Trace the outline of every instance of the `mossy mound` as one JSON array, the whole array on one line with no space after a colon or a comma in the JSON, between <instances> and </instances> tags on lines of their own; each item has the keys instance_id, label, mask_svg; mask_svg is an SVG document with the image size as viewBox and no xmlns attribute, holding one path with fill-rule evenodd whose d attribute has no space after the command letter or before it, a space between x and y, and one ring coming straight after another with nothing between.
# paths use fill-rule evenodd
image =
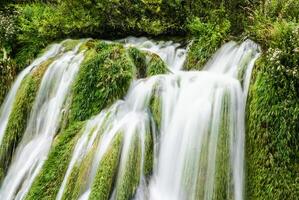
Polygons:
<instances>
[{"instance_id":1,"label":"mossy mound","mask_svg":"<svg viewBox=\"0 0 299 200\"><path fill-rule=\"evenodd\" d=\"M140 136L136 132L132 137L129 146L128 152L122 151L121 164L118 171L118 176L115 191L115 199L119 200L123 200L132 199L136 191L139 184L141 172L141 151Z\"/></svg>"},{"instance_id":2,"label":"mossy mound","mask_svg":"<svg viewBox=\"0 0 299 200\"><path fill-rule=\"evenodd\" d=\"M247 114L248 122L246 144L247 184L247 199L262 200L298 199L299 191L299 113L299 70L298 66L299 60L299 54L296 50L299 43L299 28L298 23L291 23L281 20L255 30L255 37L262 43L265 50L263 55L257 62L253 73L253 77L249 95ZM256 28L261 25L261 21L257 21Z\"/></svg>"},{"instance_id":3,"label":"mossy mound","mask_svg":"<svg viewBox=\"0 0 299 200\"><path fill-rule=\"evenodd\" d=\"M100 162L98 170L94 181L92 186L91 193L89 199L92 200L99 200L97 199L105 200L109 200L111 195L113 191L113 186L117 175L117 171L119 163L122 147L123 140L123 136L120 132L114 139L114 140L108 150L105 154Z\"/></svg>"},{"instance_id":4,"label":"mossy mound","mask_svg":"<svg viewBox=\"0 0 299 200\"><path fill-rule=\"evenodd\" d=\"M1 175L5 174L8 167L12 158L14 151L17 147L19 143L26 128L27 122L29 118L32 106L41 81L42 77L46 70L49 65L51 64L52 60L46 61L39 66L35 69L23 80L19 89L17 92L16 96L11 113L3 139L0 148L0 163Z\"/></svg>"},{"instance_id":5,"label":"mossy mound","mask_svg":"<svg viewBox=\"0 0 299 200\"><path fill-rule=\"evenodd\" d=\"M58 134L57 138L55 139L47 160L46 161L40 173L35 180L27 195L26 200L50 200L55 199L65 175L69 162L71 158L72 152L78 138L77 137L80 133L81 130L84 125L84 122L78 122L73 124L65 130Z\"/></svg>"},{"instance_id":6,"label":"mossy mound","mask_svg":"<svg viewBox=\"0 0 299 200\"><path fill-rule=\"evenodd\" d=\"M7 60L0 60L0 107L3 102L5 98L5 97L9 90L11 85L12 85L14 78L16 75L16 67L13 61L11 60L5 59Z\"/></svg>"},{"instance_id":7,"label":"mossy mound","mask_svg":"<svg viewBox=\"0 0 299 200\"><path fill-rule=\"evenodd\" d=\"M164 62L158 55L154 54L149 54L147 60L148 58L147 68L146 72L147 76L152 76L156 75L163 74L167 73L169 71L165 63Z\"/></svg>"},{"instance_id":8,"label":"mossy mound","mask_svg":"<svg viewBox=\"0 0 299 200\"><path fill-rule=\"evenodd\" d=\"M299 95L298 91L299 85L299 76L290 74L283 70L273 69L269 60L262 58L258 63L257 69L255 71L256 76L250 91L248 109L248 129L246 143L246 147L247 153L246 157L247 167L247 193L248 199L260 200L269 199L275 200L284 199L296 199L299 194L299 145L298 136L299 130Z\"/></svg>"},{"instance_id":9,"label":"mossy mound","mask_svg":"<svg viewBox=\"0 0 299 200\"><path fill-rule=\"evenodd\" d=\"M140 78L144 78L156 75L163 74L169 72L167 65L165 63L157 54L146 51L142 51L134 47L129 47L128 50L129 55L131 58L135 66L136 70L136 75L138 79Z\"/></svg>"},{"instance_id":10,"label":"mossy mound","mask_svg":"<svg viewBox=\"0 0 299 200\"><path fill-rule=\"evenodd\" d=\"M104 42L97 42L95 45L96 52L93 53L91 57L84 62L80 68L80 70L74 84L72 91L73 96L69 118L71 123L74 121L80 121L85 120L98 113L107 106L112 104L115 100L119 99L125 95L134 76L133 71L135 67L134 65L127 55L126 50L124 47L118 44L108 44Z\"/></svg>"}]
</instances>

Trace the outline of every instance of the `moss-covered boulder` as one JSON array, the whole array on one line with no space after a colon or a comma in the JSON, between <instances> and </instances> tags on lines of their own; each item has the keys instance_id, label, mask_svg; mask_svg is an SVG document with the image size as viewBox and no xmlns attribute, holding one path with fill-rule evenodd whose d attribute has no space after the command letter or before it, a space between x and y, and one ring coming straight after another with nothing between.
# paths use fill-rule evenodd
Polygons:
<instances>
[{"instance_id":1,"label":"moss-covered boulder","mask_svg":"<svg viewBox=\"0 0 299 200\"><path fill-rule=\"evenodd\" d=\"M115 199L119 200L123 200L132 199L138 187L140 181L141 169L141 159L142 157L141 152L141 148L140 137L137 131L132 137L130 141L124 141L126 142L130 142L127 151L127 153L125 147L122 152L121 163L121 164L118 171L118 176L115 190ZM127 139L129 140L129 138L125 138Z\"/></svg>"},{"instance_id":2,"label":"moss-covered boulder","mask_svg":"<svg viewBox=\"0 0 299 200\"><path fill-rule=\"evenodd\" d=\"M16 74L16 67L13 61L9 59L4 59L6 60L0 60L0 107L3 102L7 93L8 93L10 86L11 86Z\"/></svg>"},{"instance_id":3,"label":"moss-covered boulder","mask_svg":"<svg viewBox=\"0 0 299 200\"><path fill-rule=\"evenodd\" d=\"M123 135L121 133L117 135L116 136L112 143L100 162L98 170L94 181L91 189L91 193L89 199L92 200L99 200L97 199L105 200L109 200L111 195L113 191L113 187L117 176L117 171L119 164L120 157L122 148L123 139Z\"/></svg>"},{"instance_id":4,"label":"moss-covered boulder","mask_svg":"<svg viewBox=\"0 0 299 200\"><path fill-rule=\"evenodd\" d=\"M52 60L46 61L36 68L23 80L19 89L17 92L16 96L11 113L3 139L0 148L0 166L1 176L3 176L7 169L9 165L14 152L20 141L26 128L28 120L30 116L31 109L37 92L43 75L48 67Z\"/></svg>"},{"instance_id":5,"label":"moss-covered boulder","mask_svg":"<svg viewBox=\"0 0 299 200\"><path fill-rule=\"evenodd\" d=\"M271 23L266 26L262 25L260 21L256 22L255 32L255 36L262 44L265 50L263 55L258 61L254 70L249 96L247 115L246 159L247 173L247 199L252 200L269 200L292 199L298 199L299 193L299 88L299 54L297 49L299 42L299 25L295 23L289 23L282 20Z\"/></svg>"},{"instance_id":6,"label":"moss-covered boulder","mask_svg":"<svg viewBox=\"0 0 299 200\"><path fill-rule=\"evenodd\" d=\"M98 113L107 106L112 104L116 100L122 98L126 93L134 76L133 72L135 67L131 60L128 56L125 48L119 44L110 44L103 42L97 42L95 45L95 52L82 65L74 84L72 91L72 96L73 96L69 118L71 123L74 121L78 121L85 120Z\"/></svg>"},{"instance_id":7,"label":"moss-covered boulder","mask_svg":"<svg viewBox=\"0 0 299 200\"><path fill-rule=\"evenodd\" d=\"M50 200L55 199L65 175L68 165L72 155L73 149L75 145L81 130L84 125L84 122L77 122L68 127L67 129L60 133L58 135L54 142L48 157L41 171L34 182L27 195L26 200Z\"/></svg>"}]
</instances>

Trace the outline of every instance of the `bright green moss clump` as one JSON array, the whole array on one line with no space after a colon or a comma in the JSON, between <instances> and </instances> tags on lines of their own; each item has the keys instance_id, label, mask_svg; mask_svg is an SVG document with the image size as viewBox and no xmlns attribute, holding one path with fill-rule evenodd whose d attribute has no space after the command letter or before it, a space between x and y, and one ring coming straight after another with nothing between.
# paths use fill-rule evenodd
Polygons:
<instances>
[{"instance_id":1,"label":"bright green moss clump","mask_svg":"<svg viewBox=\"0 0 299 200\"><path fill-rule=\"evenodd\" d=\"M50 60L43 63L24 79L17 93L13 106L12 110L2 142L0 148L0 166L1 176L5 173L10 163L14 151L18 145L26 128L27 123L35 97L39 87L42 77L52 60Z\"/></svg>"},{"instance_id":2,"label":"bright green moss clump","mask_svg":"<svg viewBox=\"0 0 299 200\"><path fill-rule=\"evenodd\" d=\"M152 173L154 162L154 135L152 134L153 130L150 131L152 132L146 132L145 138L144 161L143 172L145 177L148 178L152 175Z\"/></svg>"},{"instance_id":3,"label":"bright green moss clump","mask_svg":"<svg viewBox=\"0 0 299 200\"><path fill-rule=\"evenodd\" d=\"M157 55L156 54L153 54L149 55L149 60L147 64L147 68L146 72L147 76L151 76L160 74L164 74L168 72L168 69L166 65L162 59Z\"/></svg>"},{"instance_id":4,"label":"bright green moss clump","mask_svg":"<svg viewBox=\"0 0 299 200\"><path fill-rule=\"evenodd\" d=\"M51 200L55 199L65 175L73 150L75 143L76 145L77 137L75 137L79 134L84 124L82 121L77 123L73 124L65 130L59 134L55 140L51 150L49 154L48 158L44 164L43 168L40 173L37 177L32 186L25 200Z\"/></svg>"},{"instance_id":5,"label":"bright green moss clump","mask_svg":"<svg viewBox=\"0 0 299 200\"><path fill-rule=\"evenodd\" d=\"M137 78L143 78L152 76L160 74L164 74L168 72L168 68L167 66L161 58L156 54L149 52L141 51L136 48L132 47L128 48L128 52L130 56L133 61L136 68L136 72Z\"/></svg>"},{"instance_id":6,"label":"bright green moss clump","mask_svg":"<svg viewBox=\"0 0 299 200\"><path fill-rule=\"evenodd\" d=\"M118 134L114 139L113 143L112 144L107 151L100 162L98 170L92 186L91 193L89 199L92 200L99 200L97 199L105 200L109 200L110 196L113 191L113 187L117 173L118 166L121 153L123 138L122 134Z\"/></svg>"},{"instance_id":7,"label":"bright green moss clump","mask_svg":"<svg viewBox=\"0 0 299 200\"><path fill-rule=\"evenodd\" d=\"M150 101L150 110L152 114L153 119L157 128L157 130L160 130L161 126L162 112L162 100L160 96L159 97L159 92L157 89L153 95ZM156 88L158 88L157 86Z\"/></svg>"},{"instance_id":8,"label":"bright green moss clump","mask_svg":"<svg viewBox=\"0 0 299 200\"><path fill-rule=\"evenodd\" d=\"M186 61L184 68L187 70L201 70L206 63L224 42L228 36L230 29L230 22L226 20L216 22L202 22L198 17L190 21L187 27L190 31L194 37L190 47L188 53Z\"/></svg>"},{"instance_id":9,"label":"bright green moss clump","mask_svg":"<svg viewBox=\"0 0 299 200\"><path fill-rule=\"evenodd\" d=\"M117 99L119 99L125 95L128 89L133 76L134 65L127 55L126 50L123 46L116 44L109 44L102 42L98 42L95 47L97 52L93 57L85 62L81 67L73 87L73 97L70 114L70 122L80 120L85 120L98 113L104 108L112 103Z\"/></svg>"},{"instance_id":10,"label":"bright green moss clump","mask_svg":"<svg viewBox=\"0 0 299 200\"><path fill-rule=\"evenodd\" d=\"M9 59L3 60L0 59L0 107L3 102L5 97L8 92L13 81L16 73L15 65L12 60L7 60Z\"/></svg>"},{"instance_id":11,"label":"bright green moss clump","mask_svg":"<svg viewBox=\"0 0 299 200\"><path fill-rule=\"evenodd\" d=\"M138 79L141 78L145 78L146 76L146 67L147 69L146 62L146 54L138 49L134 47L130 47L129 49L128 47L128 52L130 56L133 61L136 68L136 74Z\"/></svg>"},{"instance_id":12,"label":"bright green moss clump","mask_svg":"<svg viewBox=\"0 0 299 200\"><path fill-rule=\"evenodd\" d=\"M128 150L127 154L124 153L124 149L122 156L127 156L120 159L124 162L121 167L120 165L118 176L118 180L116 184L116 192L115 196L116 200L125 200L132 199L136 191L139 184L141 168L141 147L139 135L135 133L135 135L131 138L129 150Z\"/></svg>"},{"instance_id":13,"label":"bright green moss clump","mask_svg":"<svg viewBox=\"0 0 299 200\"><path fill-rule=\"evenodd\" d=\"M246 145L247 185L247 199L252 200L267 200L298 199L299 191L299 104L299 70L298 66L299 60L298 46L299 42L299 24L282 20L273 22L267 25L261 23L260 18L257 18L256 26L253 29L255 36L263 45L267 49L257 63L254 71L254 75L249 95L249 99L247 112L248 118Z\"/></svg>"},{"instance_id":14,"label":"bright green moss clump","mask_svg":"<svg viewBox=\"0 0 299 200\"><path fill-rule=\"evenodd\" d=\"M230 170L231 170L230 161L230 138L232 137L230 134L231 130L230 123L230 117L233 113L230 112L230 103L231 103L229 94L225 93L222 100L222 104L223 108L222 107L220 118L221 122L219 128L219 133L217 141L216 161L215 180L215 185L213 199L224 200L233 199L233 192L231 187L230 189L230 182L233 180L230 180L231 175Z\"/></svg>"}]
</instances>

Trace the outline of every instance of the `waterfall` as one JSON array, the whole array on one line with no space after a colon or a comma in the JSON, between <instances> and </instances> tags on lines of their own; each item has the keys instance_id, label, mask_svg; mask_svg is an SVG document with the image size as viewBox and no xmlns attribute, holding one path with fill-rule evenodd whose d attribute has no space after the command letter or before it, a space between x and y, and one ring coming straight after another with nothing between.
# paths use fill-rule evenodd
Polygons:
<instances>
[{"instance_id":1,"label":"waterfall","mask_svg":"<svg viewBox=\"0 0 299 200\"><path fill-rule=\"evenodd\" d=\"M1 144L6 128L9 118L13 105L17 92L24 78L31 72L33 68L40 65L43 62L57 55L58 54L60 49L61 49L61 45L57 44L55 44L47 51L42 56L37 59L30 65L21 72L16 79L11 89L5 99L0 109L0 144Z\"/></svg>"},{"instance_id":2,"label":"waterfall","mask_svg":"<svg viewBox=\"0 0 299 200\"><path fill-rule=\"evenodd\" d=\"M80 200L95 199L142 199L162 200L169 199L175 200L188 199L231 199L242 200L244 196L244 167L245 107L250 77L254 62L258 57L259 47L248 39L240 45L234 42L229 42L220 49L205 67L202 72L185 72L180 70L185 58L183 50L177 48L176 44L158 44L142 39L128 38L126 46L134 45L142 49L153 51L160 55L175 74L161 75L134 81L125 99L117 102L112 106L88 121L81 136L76 145L68 168L56 199L60 200L65 198L67 185L70 184L72 172L83 166L88 168L84 178L88 181L78 182L80 190L71 198ZM104 174L107 163L107 157L112 157L111 149L115 148L116 161L110 167L117 171L111 171L109 175ZM111 197L109 191L100 191L95 183L99 181L97 177L105 178L98 183L108 187L113 187ZM160 114L154 114L153 100L155 101ZM113 185L106 182L114 177L116 177ZM148 154L149 148L153 149L152 155ZM152 161L153 169L147 170ZM176 62L168 61L169 56Z\"/></svg>"},{"instance_id":3,"label":"waterfall","mask_svg":"<svg viewBox=\"0 0 299 200\"><path fill-rule=\"evenodd\" d=\"M78 53L79 45L71 51L62 54L49 66L44 75L33 106L28 124L22 140L17 148L1 187L0 194L0 199L6 200L13 199L24 199L24 198L36 176L40 170L46 158L59 125L61 116L61 112L66 98L69 92L70 86L73 81L76 74L83 59L83 53ZM60 45L54 45L50 50L46 52L44 56L37 60L22 72L17 81L25 76L26 72L28 74L31 69L45 60L56 55Z\"/></svg>"},{"instance_id":4,"label":"waterfall","mask_svg":"<svg viewBox=\"0 0 299 200\"><path fill-rule=\"evenodd\" d=\"M251 74L255 61L259 55L259 46L248 39L242 43L229 42L221 47L201 71L183 71L183 66L187 56L187 49L174 42L157 42L143 38L130 37L119 41L126 47L133 47L159 55L168 66L171 73L133 80L125 98L117 101L85 122L81 130L74 139L74 146L70 150L71 156L60 184L57 189L56 200L70 199L89 200L100 199L123 200L127 199L142 200L191 200L200 199L204 200L225 199L244 200L244 154L245 132L245 109ZM62 116L68 108L67 98L71 93L71 86L84 59L84 52L80 51L80 43L71 50L64 53L62 45L54 45L20 74L2 106L0 116L0 143L3 136L17 91L22 81L33 69L50 58L54 58L43 76L21 141L15 150L13 157L0 189L0 200L24 200L47 158L56 134L61 126Z\"/></svg>"}]
</instances>

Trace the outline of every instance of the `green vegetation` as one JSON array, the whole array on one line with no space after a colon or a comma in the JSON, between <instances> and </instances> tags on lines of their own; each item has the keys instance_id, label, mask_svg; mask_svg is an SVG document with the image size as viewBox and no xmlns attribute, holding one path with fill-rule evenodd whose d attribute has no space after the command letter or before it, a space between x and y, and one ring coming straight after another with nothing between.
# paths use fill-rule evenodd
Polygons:
<instances>
[{"instance_id":1,"label":"green vegetation","mask_svg":"<svg viewBox=\"0 0 299 200\"><path fill-rule=\"evenodd\" d=\"M77 137L80 133L80 132L85 123L82 122L77 122L68 127L67 129L60 133L58 135L54 142L53 146L45 163L40 173L35 180L25 200L50 200L55 199L60 187L67 169L73 150L75 143L76 145Z\"/></svg>"},{"instance_id":2,"label":"green vegetation","mask_svg":"<svg viewBox=\"0 0 299 200\"><path fill-rule=\"evenodd\" d=\"M136 132L132 137L129 146L128 153L123 150L121 160L122 161L120 167L119 166L118 176L117 180L116 187L115 199L120 200L124 200L131 199L133 198L139 184L141 168L141 148L140 137L138 132Z\"/></svg>"},{"instance_id":3,"label":"green vegetation","mask_svg":"<svg viewBox=\"0 0 299 200\"><path fill-rule=\"evenodd\" d=\"M151 76L160 74L164 74L168 72L167 66L166 65L162 59L157 55L153 54L151 54L149 60L148 65L147 63L147 68L146 72L147 76Z\"/></svg>"},{"instance_id":4,"label":"green vegetation","mask_svg":"<svg viewBox=\"0 0 299 200\"><path fill-rule=\"evenodd\" d=\"M257 63L254 71L254 75L249 96L248 110L247 147L247 195L248 199L262 200L267 199L277 200L282 199L297 199L299 194L299 139L298 141L299 125L298 121L299 113L299 74L298 70L299 56L298 50L299 38L299 22L298 24L299 1L268 1L258 10L253 13L253 25L248 28L247 32L257 41L263 46L264 53Z\"/></svg>"},{"instance_id":5,"label":"green vegetation","mask_svg":"<svg viewBox=\"0 0 299 200\"><path fill-rule=\"evenodd\" d=\"M34 100L40 84L43 75L49 65L53 60L49 60L43 63L24 79L17 93L15 101L13 104L12 112L10 116L9 115L9 120L7 126L0 148L0 163L1 179L4 172L5 173L10 163L14 151L18 145L22 137L26 127Z\"/></svg>"},{"instance_id":6,"label":"green vegetation","mask_svg":"<svg viewBox=\"0 0 299 200\"><path fill-rule=\"evenodd\" d=\"M201 70L204 65L211 57L216 51L223 43L226 39L228 37L231 25L230 21L226 20L224 15L224 20L217 20L214 22L210 22L206 23L202 22L199 18L195 18L188 24L188 28L193 35L196 36L193 40L190 47L185 66L185 70Z\"/></svg>"},{"instance_id":7,"label":"green vegetation","mask_svg":"<svg viewBox=\"0 0 299 200\"><path fill-rule=\"evenodd\" d=\"M185 66L185 70L200 70L215 51L225 42L231 39L240 40L244 38L252 39L261 45L263 52L254 69L248 103L246 144L247 170L246 199L264 200L296 199L299 194L299 122L299 67L299 0L293 0L183 0L112 0L72 0L16 1L3 1L0 7L0 103L2 102L16 74L32 61L40 51L52 42L68 38L104 38L111 39L130 35L139 36L178 36L191 43ZM66 117L66 131L63 127L56 139L49 157L30 191L27 199L54 199L68 164L73 147L82 124L77 122L86 120L125 95L133 77L142 78L167 72L165 65L157 55L144 52L134 48L125 49L121 44L110 44L90 39L80 47L86 49L86 56L72 90L70 110ZM0 148L0 165L2 176L11 160L12 152L22 136L43 71L46 65L26 77L19 89L3 142ZM91 199L108 199L112 191L120 154L122 139L116 139L114 144L102 161L104 168L99 169L92 191ZM160 100L155 96L151 102L151 110L155 122L160 128ZM152 164L152 139L147 139L146 156L150 163L145 165L145 174L150 175ZM78 40L71 40L64 44L67 50L73 48ZM120 197L131 197L134 189L134 183L127 194L120 193ZM84 172L78 169L74 176L79 179ZM72 196L81 189L76 184ZM225 188L216 188L220 192ZM221 180L221 173L216 179Z\"/></svg>"},{"instance_id":8,"label":"green vegetation","mask_svg":"<svg viewBox=\"0 0 299 200\"><path fill-rule=\"evenodd\" d=\"M144 163L143 172L145 177L148 178L149 178L151 174L152 176L152 172L154 163L154 141L153 130L150 131L152 132L146 132L145 139L144 159Z\"/></svg>"},{"instance_id":9,"label":"green vegetation","mask_svg":"<svg viewBox=\"0 0 299 200\"><path fill-rule=\"evenodd\" d=\"M74 121L80 121L85 120L98 113L107 106L113 103L114 101L123 97L128 89L133 77L133 70L135 67L128 55L125 48L118 44L108 44L104 42L99 42L95 44L96 54L86 61L81 67L73 88L73 96L70 114L70 124Z\"/></svg>"},{"instance_id":10,"label":"green vegetation","mask_svg":"<svg viewBox=\"0 0 299 200\"><path fill-rule=\"evenodd\" d=\"M114 139L113 143L112 143L100 162L100 167L99 167L94 181L92 187L91 193L89 199L92 200L97 200L99 199L104 200L108 200L113 191L113 186L117 175L117 171L119 163L121 152L123 140L123 135L119 132Z\"/></svg>"},{"instance_id":11,"label":"green vegetation","mask_svg":"<svg viewBox=\"0 0 299 200\"><path fill-rule=\"evenodd\" d=\"M5 98L5 96L8 92L16 74L15 65L13 61L9 59L4 59L6 60L0 60L0 105L2 104Z\"/></svg>"}]
</instances>

